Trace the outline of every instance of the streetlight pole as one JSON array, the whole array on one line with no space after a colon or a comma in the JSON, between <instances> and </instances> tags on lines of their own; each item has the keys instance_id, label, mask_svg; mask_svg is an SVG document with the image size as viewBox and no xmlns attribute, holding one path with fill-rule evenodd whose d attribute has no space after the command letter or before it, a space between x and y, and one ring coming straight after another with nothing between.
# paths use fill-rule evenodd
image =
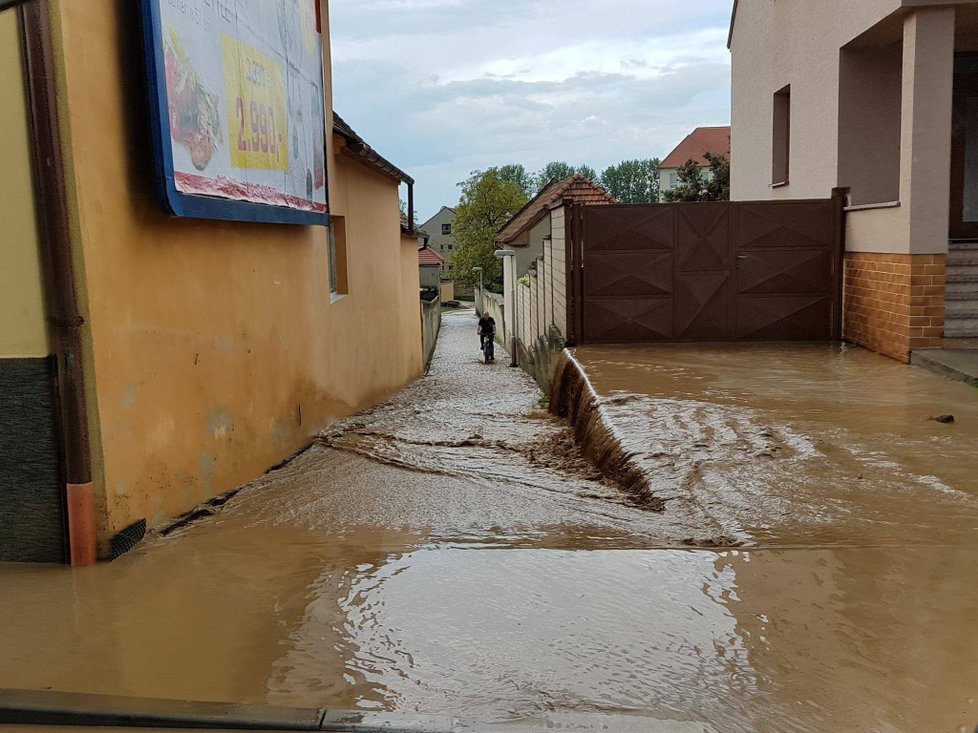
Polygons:
<instances>
[{"instance_id":1,"label":"streetlight pole","mask_svg":"<svg viewBox=\"0 0 978 733\"><path fill-rule=\"evenodd\" d=\"M511 345L511 367L518 367L517 334L517 319L518 309L515 296L516 290L516 274L515 259L516 251L502 249L494 251L494 256L498 259L505 261L508 259L510 263L511 281L511 299L512 311L511 318L512 324Z\"/></svg>"}]
</instances>

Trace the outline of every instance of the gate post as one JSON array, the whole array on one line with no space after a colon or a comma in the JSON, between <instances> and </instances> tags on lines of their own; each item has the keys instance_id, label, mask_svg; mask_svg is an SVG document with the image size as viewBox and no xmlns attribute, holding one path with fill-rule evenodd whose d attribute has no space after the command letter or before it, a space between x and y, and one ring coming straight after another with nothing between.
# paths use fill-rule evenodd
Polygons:
<instances>
[{"instance_id":1,"label":"gate post","mask_svg":"<svg viewBox=\"0 0 978 733\"><path fill-rule=\"evenodd\" d=\"M578 229L575 215L577 207L569 200L565 200L563 204L565 224L565 283L566 305L567 309L565 343L569 346L577 345L579 341L578 315L582 308L577 287L578 281L579 258L578 253Z\"/></svg>"},{"instance_id":2,"label":"gate post","mask_svg":"<svg viewBox=\"0 0 978 733\"><path fill-rule=\"evenodd\" d=\"M846 210L850 187L834 187L831 192L831 197L833 208L833 229L836 239L834 249L834 257L832 274L833 278L833 304L832 337L834 341L840 341L844 338L845 272L846 228Z\"/></svg>"},{"instance_id":3,"label":"gate post","mask_svg":"<svg viewBox=\"0 0 978 733\"><path fill-rule=\"evenodd\" d=\"M573 274L574 298L575 302L574 317L575 343L580 343L584 341L584 218L585 210L583 204L578 203L573 205L572 227L574 252L575 256Z\"/></svg>"}]
</instances>

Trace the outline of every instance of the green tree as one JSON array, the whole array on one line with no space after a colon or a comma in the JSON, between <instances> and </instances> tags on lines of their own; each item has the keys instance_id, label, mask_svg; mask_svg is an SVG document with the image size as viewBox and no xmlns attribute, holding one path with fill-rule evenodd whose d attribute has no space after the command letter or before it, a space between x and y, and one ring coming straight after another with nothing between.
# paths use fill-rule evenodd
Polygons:
<instances>
[{"instance_id":1,"label":"green tree","mask_svg":"<svg viewBox=\"0 0 978 733\"><path fill-rule=\"evenodd\" d=\"M535 194L533 176L528 172L522 164L509 164L498 167L499 178L503 181L517 184L528 198Z\"/></svg>"},{"instance_id":2,"label":"green tree","mask_svg":"<svg viewBox=\"0 0 978 733\"><path fill-rule=\"evenodd\" d=\"M577 167L576 172L583 176L593 183L599 183L600 181L597 171L593 167L583 164Z\"/></svg>"},{"instance_id":3,"label":"green tree","mask_svg":"<svg viewBox=\"0 0 978 733\"><path fill-rule=\"evenodd\" d=\"M706 158L710 164L710 177L706 184L707 200L720 201L730 201L730 161L725 155L720 154L706 153Z\"/></svg>"},{"instance_id":4,"label":"green tree","mask_svg":"<svg viewBox=\"0 0 978 733\"><path fill-rule=\"evenodd\" d=\"M725 155L706 153L705 157L709 164L708 169L702 169L692 158L677 169L677 186L673 189L664 192L664 199L668 202L718 201L729 200L730 194L730 165Z\"/></svg>"},{"instance_id":5,"label":"green tree","mask_svg":"<svg viewBox=\"0 0 978 733\"><path fill-rule=\"evenodd\" d=\"M453 235L456 241L454 253L454 271L456 280L467 286L477 285L479 277L470 270L476 266L482 267L484 283L493 291L502 292L502 263L494 257L496 235L501 227L527 203L528 196L519 183L502 175L500 169L495 167L484 171L474 171L467 180L458 184L462 191L453 226Z\"/></svg>"},{"instance_id":6,"label":"green tree","mask_svg":"<svg viewBox=\"0 0 978 733\"><path fill-rule=\"evenodd\" d=\"M657 157L652 159L630 160L623 161L607 168L602 172L600 182L610 193L623 203L654 203L658 201L659 189L659 169L660 161Z\"/></svg>"},{"instance_id":7,"label":"green tree","mask_svg":"<svg viewBox=\"0 0 978 733\"><path fill-rule=\"evenodd\" d=\"M570 177L578 173L584 176L593 182L597 182L598 178L597 173L594 168L585 164L576 167L562 161L553 161L548 164L534 176L535 189L533 192L534 195L540 192L550 183L555 180L560 181Z\"/></svg>"}]
</instances>

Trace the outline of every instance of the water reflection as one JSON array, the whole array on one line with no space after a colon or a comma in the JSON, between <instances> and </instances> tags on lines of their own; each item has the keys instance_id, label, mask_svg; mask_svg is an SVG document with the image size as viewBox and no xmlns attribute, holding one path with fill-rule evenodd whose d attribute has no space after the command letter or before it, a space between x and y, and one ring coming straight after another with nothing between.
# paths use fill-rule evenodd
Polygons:
<instances>
[{"instance_id":1,"label":"water reflection","mask_svg":"<svg viewBox=\"0 0 978 733\"><path fill-rule=\"evenodd\" d=\"M977 559L971 551L923 550L908 562L888 550L644 551L475 550L431 545L391 557L384 565L362 567L342 594L328 578L290 638L271 699L298 704L323 693L324 650L342 653L346 691L340 699L360 707L458 716L529 729L547 720L585 729L650 722L696 724L709 731L928 730L965 724L978 713L971 702L978 680L972 661L978 646L969 632L978 616L978 596L964 571ZM923 580L929 592L914 592ZM934 562L943 569L933 578Z\"/></svg>"}]
</instances>

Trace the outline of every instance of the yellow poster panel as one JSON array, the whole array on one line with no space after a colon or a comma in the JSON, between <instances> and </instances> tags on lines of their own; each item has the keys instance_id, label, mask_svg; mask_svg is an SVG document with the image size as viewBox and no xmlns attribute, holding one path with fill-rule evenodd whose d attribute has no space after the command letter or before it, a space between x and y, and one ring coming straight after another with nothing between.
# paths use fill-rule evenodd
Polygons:
<instances>
[{"instance_id":1,"label":"yellow poster panel","mask_svg":"<svg viewBox=\"0 0 978 733\"><path fill-rule=\"evenodd\" d=\"M289 131L283 68L279 62L227 34L222 34L222 49L226 91L228 128L232 167L242 169L289 170Z\"/></svg>"}]
</instances>

